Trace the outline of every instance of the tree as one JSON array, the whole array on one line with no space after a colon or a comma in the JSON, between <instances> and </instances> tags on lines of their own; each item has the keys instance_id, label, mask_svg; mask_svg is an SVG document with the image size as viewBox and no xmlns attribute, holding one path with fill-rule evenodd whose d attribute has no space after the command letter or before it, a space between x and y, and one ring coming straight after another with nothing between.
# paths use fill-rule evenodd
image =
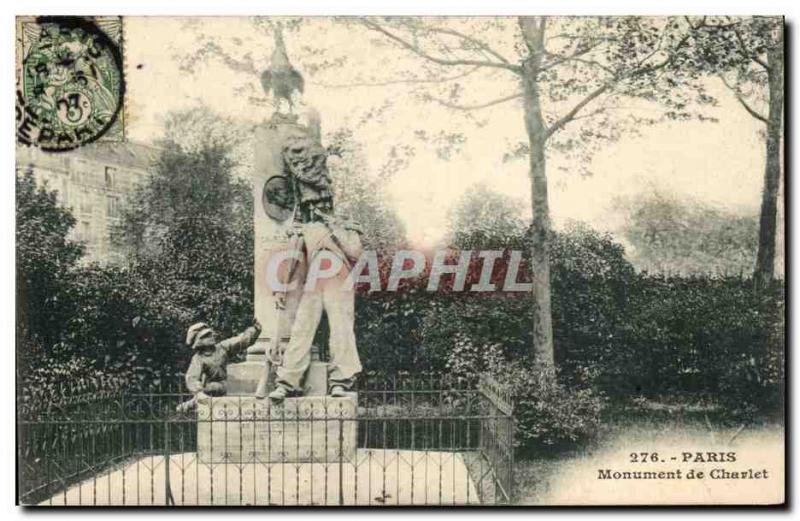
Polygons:
<instances>
[{"instance_id":1,"label":"tree","mask_svg":"<svg viewBox=\"0 0 800 521\"><path fill-rule=\"evenodd\" d=\"M688 50L693 31L701 30L704 21L693 24L686 18L605 17L573 18L519 17L516 21L516 31L509 27L510 19L476 19L432 20L419 18L361 19L362 24L396 47L420 59L419 73L404 80L419 89L441 88L446 97L424 94L428 99L459 111L474 111L517 100L521 101L527 141L517 150L528 159L533 219L530 234L531 268L533 276L533 357L545 365L553 365L553 343L549 257L550 221L546 164L548 145L559 150L571 150L596 137L612 138L620 120L608 117L609 112L620 106L620 101L635 98L664 105L666 117L676 119L689 117L687 92L697 93L698 101L708 101ZM466 77L473 79L480 70L490 75L471 83L473 91L490 91L498 96L477 102L462 102L466 90L461 82ZM579 120L577 137L569 137L565 130ZM509 92L509 82L495 76L498 70L518 88Z\"/></svg>"},{"instance_id":2,"label":"tree","mask_svg":"<svg viewBox=\"0 0 800 521\"><path fill-rule=\"evenodd\" d=\"M448 230L446 240L448 244L461 249L499 249L512 248L524 237L527 226L523 217L523 204L519 201L490 189L485 184L478 184L469 188L459 200L448 212Z\"/></svg>"},{"instance_id":3,"label":"tree","mask_svg":"<svg viewBox=\"0 0 800 521\"><path fill-rule=\"evenodd\" d=\"M253 252L252 197L248 183L232 176L233 164L227 156L229 150L220 143L206 143L188 152L175 143L163 143L163 149L150 178L133 196L131 202L123 211L122 225L114 232L114 240L130 249L133 267L149 287L153 299L160 300L175 309L175 313L185 324L202 319L211 322L224 333L230 333L248 324L253 314Z\"/></svg>"},{"instance_id":4,"label":"tree","mask_svg":"<svg viewBox=\"0 0 800 521\"><path fill-rule=\"evenodd\" d=\"M163 133L158 142L177 145L186 152L198 152L206 148L221 147L230 163L232 176L245 180L249 179L253 161L252 153L254 125L230 116L222 114L203 104L191 108L169 112L165 119Z\"/></svg>"},{"instance_id":5,"label":"tree","mask_svg":"<svg viewBox=\"0 0 800 521\"><path fill-rule=\"evenodd\" d=\"M16 278L17 326L27 330L18 332L18 341L27 336L36 344L49 348L57 341L69 306L64 301L64 290L68 283L72 272L83 252L83 246L67 238L76 221L70 211L58 203L57 194L46 186L37 186L32 170L16 171Z\"/></svg>"},{"instance_id":6,"label":"tree","mask_svg":"<svg viewBox=\"0 0 800 521\"><path fill-rule=\"evenodd\" d=\"M757 251L756 216L734 214L696 201L681 199L671 194L660 192L655 192L626 199L618 199L615 204L624 214L626 219L622 231L625 238L632 246L631 262L639 268L652 272L693 275L726 274L740 274L751 269Z\"/></svg>"},{"instance_id":7,"label":"tree","mask_svg":"<svg viewBox=\"0 0 800 521\"><path fill-rule=\"evenodd\" d=\"M726 19L720 23L712 26L699 38L705 64L714 72L718 73L723 82L732 92L744 110L763 125L766 158L759 224L758 249L754 272L756 287L764 287L774 279L777 224L777 204L781 175L781 142L783 131L784 82L783 29L783 19L778 17L753 17L744 19Z\"/></svg>"}]
</instances>

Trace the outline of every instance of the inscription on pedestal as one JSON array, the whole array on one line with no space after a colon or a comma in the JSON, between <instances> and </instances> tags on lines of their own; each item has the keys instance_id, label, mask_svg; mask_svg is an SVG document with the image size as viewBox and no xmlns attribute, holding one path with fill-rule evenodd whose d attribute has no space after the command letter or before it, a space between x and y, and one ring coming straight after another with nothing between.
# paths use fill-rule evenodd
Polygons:
<instances>
[{"instance_id":1,"label":"inscription on pedestal","mask_svg":"<svg viewBox=\"0 0 800 521\"><path fill-rule=\"evenodd\" d=\"M288 462L351 462L355 456L357 431L356 400L352 398L334 398L326 396L290 398L278 405L248 396L227 396L212 399L205 403L198 405L197 450L199 460L204 463L239 463L258 462L265 463Z\"/></svg>"}]
</instances>

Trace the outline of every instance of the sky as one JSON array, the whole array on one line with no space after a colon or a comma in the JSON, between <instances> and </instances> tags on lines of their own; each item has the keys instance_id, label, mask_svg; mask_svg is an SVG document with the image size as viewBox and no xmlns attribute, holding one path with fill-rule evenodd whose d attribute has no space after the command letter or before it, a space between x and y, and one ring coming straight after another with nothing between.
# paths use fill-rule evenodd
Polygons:
<instances>
[{"instance_id":1,"label":"sky","mask_svg":"<svg viewBox=\"0 0 800 521\"><path fill-rule=\"evenodd\" d=\"M445 127L463 132L468 141L445 161L423 142L414 143L417 151L410 163L387 183L386 192L406 226L409 239L420 246L433 245L444 236L448 210L471 184L481 183L519 200L530 209L530 189L526 161L503 162L503 156L512 144L525 139L521 105L512 102L483 109L478 116L484 125L462 124L451 109L409 98L406 85L337 88L330 84L343 83L362 68L390 74L413 65L412 58L388 52L364 34L320 18L298 33L286 34L289 55L299 70L303 55L310 46L323 47L328 54L345 53L351 64L317 76L306 72L305 104L315 107L321 114L324 133L342 127L355 128L355 137L364 144L371 170L376 171L393 145L407 141L410 130L429 127L432 134ZM642 128L638 135L625 135L617 142L605 144L593 158L590 167L594 175L583 178L564 158L552 153L548 158L551 214L556 227L573 220L582 221L601 231L617 231L623 218L614 208L614 200L656 190L737 212L752 214L758 213L764 166L764 145L758 133L761 124L746 113L721 83L712 78L707 85L720 104L706 112L720 122L681 122ZM256 123L270 118L271 107L255 105L236 89L244 83L258 84L257 76L233 71L215 61L200 62L190 73L179 69L177 58L195 52L203 43L197 38L204 37L230 49L232 55L250 56L261 70L268 66L273 45L271 37L258 33L246 18L224 17L188 20L168 17L133 17L125 19L126 105L126 131L131 140L148 143L161 136L165 115L170 111L203 105L221 114ZM494 77L478 81L476 90L515 88L508 78ZM371 117L361 124L365 112L390 100L380 117Z\"/></svg>"}]
</instances>

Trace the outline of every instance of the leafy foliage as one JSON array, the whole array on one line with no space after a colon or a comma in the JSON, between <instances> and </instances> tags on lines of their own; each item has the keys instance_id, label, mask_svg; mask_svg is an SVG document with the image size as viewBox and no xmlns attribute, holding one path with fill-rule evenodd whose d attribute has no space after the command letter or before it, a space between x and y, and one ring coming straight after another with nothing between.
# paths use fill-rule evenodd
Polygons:
<instances>
[{"instance_id":1,"label":"leafy foliage","mask_svg":"<svg viewBox=\"0 0 800 521\"><path fill-rule=\"evenodd\" d=\"M132 270L142 281L151 298L163 304L177 321L175 326L184 329L193 321L205 319L225 335L232 334L249 325L253 312L253 253L252 198L249 186L232 175L233 163L228 159L226 147L220 144L204 144L200 149L187 151L173 143L167 143L148 182L138 190L131 205L124 211L122 225L114 237L130 248L133 261ZM170 338L180 338L176 333Z\"/></svg>"},{"instance_id":2,"label":"leafy foliage","mask_svg":"<svg viewBox=\"0 0 800 521\"><path fill-rule=\"evenodd\" d=\"M64 322L72 310L64 298L65 291L72 279L72 273L82 253L82 246L70 240L68 236L75 223L70 211L58 204L55 192L44 186L38 186L31 171L22 172L18 170L16 176L16 290L17 313L16 324L18 371L22 372L36 365L36 359L46 353L46 348L57 341Z\"/></svg>"},{"instance_id":3,"label":"leafy foliage","mask_svg":"<svg viewBox=\"0 0 800 521\"><path fill-rule=\"evenodd\" d=\"M30 324L31 334L19 351L26 362L19 365L26 388L47 387L67 373L92 381L114 378L132 383L150 381L185 368L190 353L183 344L184 331L192 321L207 320L225 336L239 331L250 323L253 312L253 251L250 187L231 176L232 165L223 146L207 144L189 152L174 144L166 144L150 179L138 189L114 237L130 250L128 267L77 266L80 249L65 238L74 221L67 210L57 207L54 194L36 188L31 175L18 178L18 255L26 255L20 262L25 283L19 286L29 295L41 295L42 302L19 298L20 307L30 306L34 313L47 312L47 322L17 321L24 326Z\"/></svg>"},{"instance_id":4,"label":"leafy foliage","mask_svg":"<svg viewBox=\"0 0 800 521\"><path fill-rule=\"evenodd\" d=\"M91 362L90 367L104 375L115 375L139 382L156 380L162 374L176 372L188 358L189 352L182 346L183 332L180 328L184 311L167 300L153 298L152 281L147 280L142 272L126 267L112 267L88 266L82 268L69 289L68 296L74 311L64 325L60 342L53 348L53 355L68 360L76 358Z\"/></svg>"},{"instance_id":5,"label":"leafy foliage","mask_svg":"<svg viewBox=\"0 0 800 521\"><path fill-rule=\"evenodd\" d=\"M694 201L683 201L669 194L657 192L627 201L617 200L617 207L626 214L626 223L623 229L624 238L633 246L630 256L632 263L637 267L648 271L690 275L697 274L732 274L747 273L752 270L756 256L758 223L755 215L735 215Z\"/></svg>"},{"instance_id":6,"label":"leafy foliage","mask_svg":"<svg viewBox=\"0 0 800 521\"><path fill-rule=\"evenodd\" d=\"M484 183L469 187L448 213L448 233L444 241L460 249L512 249L518 246L519 238L524 236L527 225L522 217L523 207L521 202L490 189Z\"/></svg>"},{"instance_id":7,"label":"leafy foliage","mask_svg":"<svg viewBox=\"0 0 800 521\"><path fill-rule=\"evenodd\" d=\"M568 449L592 439L598 431L604 398L588 385L572 383L568 386L560 383L553 369L519 361L492 364L490 369L495 377L515 399L515 441L523 454L527 454L556 449Z\"/></svg>"},{"instance_id":8,"label":"leafy foliage","mask_svg":"<svg viewBox=\"0 0 800 521\"><path fill-rule=\"evenodd\" d=\"M82 246L67 238L76 221L69 210L58 204L56 193L45 186L37 186L32 171L16 172L16 214L17 218L16 237L17 298L19 315L16 323L27 327L29 334L45 343L52 343L64 317L58 296L68 282L70 272L76 265L82 253Z\"/></svg>"},{"instance_id":9,"label":"leafy foliage","mask_svg":"<svg viewBox=\"0 0 800 521\"><path fill-rule=\"evenodd\" d=\"M389 202L385 189L385 185L395 170L385 170L377 175L371 175L363 145L355 140L351 131L347 129L338 129L329 136L329 148L337 153L329 158L329 165L333 174L335 205L336 213L359 222L365 231L361 239L365 249L386 252L392 251L405 243L405 227L396 212Z\"/></svg>"},{"instance_id":10,"label":"leafy foliage","mask_svg":"<svg viewBox=\"0 0 800 521\"><path fill-rule=\"evenodd\" d=\"M694 32L694 53L697 64L709 73L718 75L724 84L734 95L743 107L757 119L769 117L767 107L770 98L768 73L770 58L783 60L782 52L783 42L783 21L781 17L769 16L754 16L745 18L715 17Z\"/></svg>"},{"instance_id":11,"label":"leafy foliage","mask_svg":"<svg viewBox=\"0 0 800 521\"><path fill-rule=\"evenodd\" d=\"M634 270L625 257L624 249L607 234L602 234L585 227L575 226L560 233L556 233L551 243L551 277L553 292L553 312L556 359L566 374L580 374L590 367L595 371L608 361L617 347L618 328L625 323L630 302L630 285L635 279Z\"/></svg>"},{"instance_id":12,"label":"leafy foliage","mask_svg":"<svg viewBox=\"0 0 800 521\"><path fill-rule=\"evenodd\" d=\"M359 295L356 301L355 329L359 354L366 370L376 370L391 374L400 371L414 371L422 367L429 368L430 361L421 348L423 331L421 325L430 302L427 293L417 290L390 293L375 293Z\"/></svg>"},{"instance_id":13,"label":"leafy foliage","mask_svg":"<svg viewBox=\"0 0 800 521\"><path fill-rule=\"evenodd\" d=\"M739 401L739 408L769 409L779 402L784 344L782 335L776 333L783 329L782 290L778 285L767 292L753 292L752 280L735 277L714 278L653 276L644 274L638 277L631 290L626 320L619 329L620 341L614 351L614 358L605 365L605 386L614 394L656 396L668 394L689 394L710 396L728 403Z\"/></svg>"}]
</instances>

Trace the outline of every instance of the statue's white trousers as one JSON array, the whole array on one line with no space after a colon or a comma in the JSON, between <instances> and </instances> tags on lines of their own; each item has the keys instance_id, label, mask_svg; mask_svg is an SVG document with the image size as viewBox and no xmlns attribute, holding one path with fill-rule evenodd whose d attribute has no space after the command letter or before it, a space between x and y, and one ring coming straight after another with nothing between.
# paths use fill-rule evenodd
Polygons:
<instances>
[{"instance_id":1,"label":"statue's white trousers","mask_svg":"<svg viewBox=\"0 0 800 521\"><path fill-rule=\"evenodd\" d=\"M355 295L354 291L343 287L347 272L343 269L339 276L318 280L315 288L308 291L304 291L297 308L289 342L285 350L282 364L277 369L277 381L279 385L294 391L300 391L303 377L311 362L311 346L323 312L327 314L330 332L329 349L329 387L338 384L348 388L352 385L352 378L362 370L356 346L354 330L354 307Z\"/></svg>"}]
</instances>

